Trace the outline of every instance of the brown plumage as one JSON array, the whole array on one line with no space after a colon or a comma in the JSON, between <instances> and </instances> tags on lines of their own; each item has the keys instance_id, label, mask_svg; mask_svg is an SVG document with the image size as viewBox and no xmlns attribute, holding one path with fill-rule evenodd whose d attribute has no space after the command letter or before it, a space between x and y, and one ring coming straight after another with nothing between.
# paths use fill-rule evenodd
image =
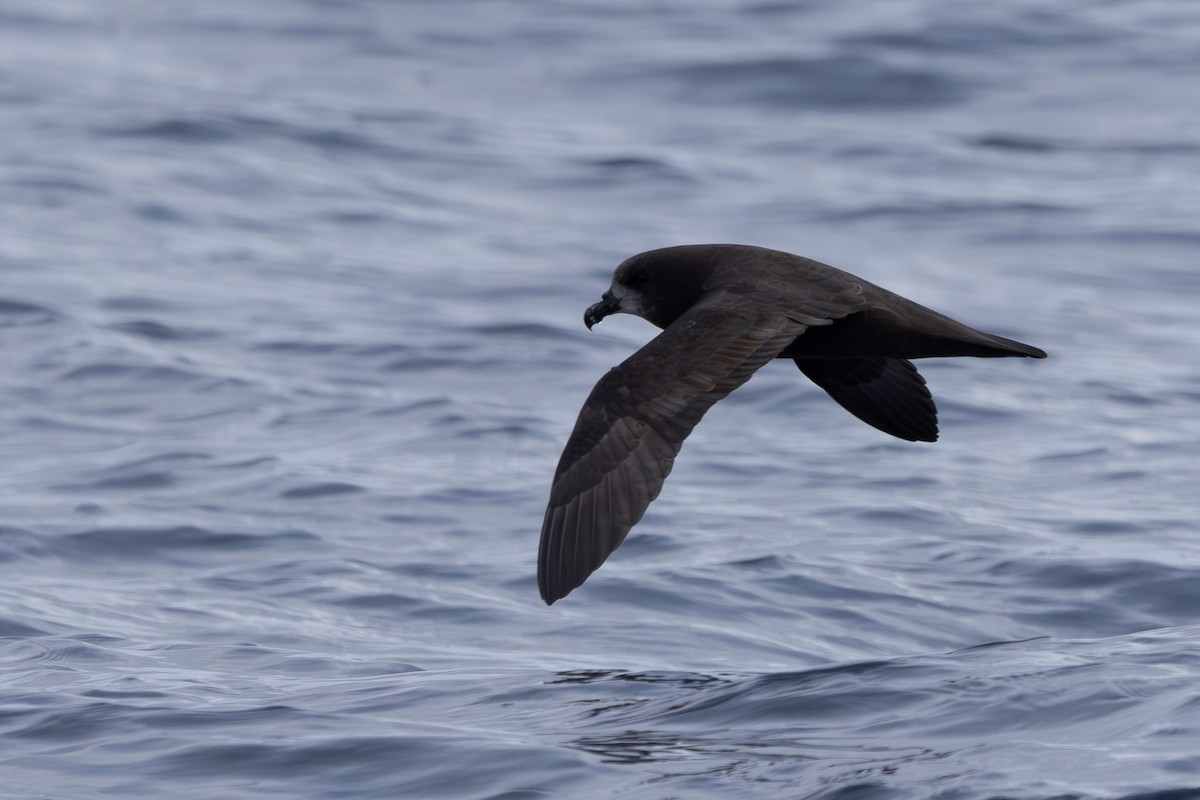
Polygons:
<instances>
[{"instance_id":1,"label":"brown plumage","mask_svg":"<svg viewBox=\"0 0 1200 800\"><path fill-rule=\"evenodd\" d=\"M597 383L584 405L558 464L543 524L538 563L539 591L549 605L579 586L618 547L660 491L685 438L712 405L744 383L758 369L774 358L792 358L803 373L859 419L889 434L912 441L934 441L937 437L936 409L925 382L909 359L940 356L1046 357L1040 349L971 328L859 278L813 260L778 251L743 245L690 245L650 251L628 259L617 268L610 290L583 315L588 328L610 313L634 313L665 330Z\"/></svg>"}]
</instances>

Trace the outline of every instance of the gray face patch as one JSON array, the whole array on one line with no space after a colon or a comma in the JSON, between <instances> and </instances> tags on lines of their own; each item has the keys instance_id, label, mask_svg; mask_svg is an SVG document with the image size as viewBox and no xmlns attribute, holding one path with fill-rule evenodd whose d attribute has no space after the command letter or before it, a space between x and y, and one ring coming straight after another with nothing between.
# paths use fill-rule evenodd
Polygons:
<instances>
[{"instance_id":1,"label":"gray face patch","mask_svg":"<svg viewBox=\"0 0 1200 800\"><path fill-rule=\"evenodd\" d=\"M646 309L641 292L637 290L614 282L610 290L614 297L620 301L620 311L638 316L645 316Z\"/></svg>"}]
</instances>

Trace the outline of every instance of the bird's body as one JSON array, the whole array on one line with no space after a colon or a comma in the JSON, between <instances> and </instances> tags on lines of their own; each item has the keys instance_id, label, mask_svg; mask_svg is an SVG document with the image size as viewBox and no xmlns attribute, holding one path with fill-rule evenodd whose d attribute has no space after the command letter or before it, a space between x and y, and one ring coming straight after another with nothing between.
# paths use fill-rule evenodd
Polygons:
<instances>
[{"instance_id":1,"label":"bird's body","mask_svg":"<svg viewBox=\"0 0 1200 800\"><path fill-rule=\"evenodd\" d=\"M855 416L887 433L913 441L933 441L937 438L936 408L922 378L908 359L941 356L1046 357L1038 348L973 329L878 286L819 262L779 251L740 245L691 245L651 251L630 258L617 268L610 290L584 314L588 328L611 312L635 313L665 330L600 380L585 403L556 470L542 532L538 570L540 594L549 605L578 586L617 548L659 492L685 437L710 407L774 358L794 359L800 370Z\"/></svg>"}]
</instances>

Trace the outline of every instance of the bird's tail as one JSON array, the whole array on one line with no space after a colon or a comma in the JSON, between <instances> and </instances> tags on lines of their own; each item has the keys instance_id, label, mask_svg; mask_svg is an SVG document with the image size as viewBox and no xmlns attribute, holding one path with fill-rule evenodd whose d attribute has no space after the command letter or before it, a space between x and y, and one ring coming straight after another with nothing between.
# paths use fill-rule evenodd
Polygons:
<instances>
[{"instance_id":1,"label":"bird's tail","mask_svg":"<svg viewBox=\"0 0 1200 800\"><path fill-rule=\"evenodd\" d=\"M944 337L955 341L962 346L955 348L957 355L981 357L1012 357L1016 356L1042 359L1047 357L1046 352L1036 347L1011 339L967 328L964 335Z\"/></svg>"}]
</instances>

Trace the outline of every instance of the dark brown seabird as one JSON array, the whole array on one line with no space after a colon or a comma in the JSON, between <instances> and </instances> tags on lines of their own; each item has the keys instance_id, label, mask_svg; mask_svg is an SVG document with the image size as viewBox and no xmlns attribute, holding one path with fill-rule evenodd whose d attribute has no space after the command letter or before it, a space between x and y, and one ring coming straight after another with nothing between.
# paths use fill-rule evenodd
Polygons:
<instances>
[{"instance_id":1,"label":"dark brown seabird","mask_svg":"<svg viewBox=\"0 0 1200 800\"><path fill-rule=\"evenodd\" d=\"M671 247L635 255L617 267L610 289L583 314L588 329L610 313L634 313L665 330L606 375L597 384L584 404L556 470L542 529L538 565L539 591L548 605L580 586L622 542L659 493L685 438L713 404L743 384L757 370L773 358L792 358L802 372L857 418L902 440L931 442L937 439L936 407L922 377L908 359L947 356L1046 358L1045 351L1016 341L980 332L855 276L805 257L752 246L714 244Z\"/></svg>"}]
</instances>

